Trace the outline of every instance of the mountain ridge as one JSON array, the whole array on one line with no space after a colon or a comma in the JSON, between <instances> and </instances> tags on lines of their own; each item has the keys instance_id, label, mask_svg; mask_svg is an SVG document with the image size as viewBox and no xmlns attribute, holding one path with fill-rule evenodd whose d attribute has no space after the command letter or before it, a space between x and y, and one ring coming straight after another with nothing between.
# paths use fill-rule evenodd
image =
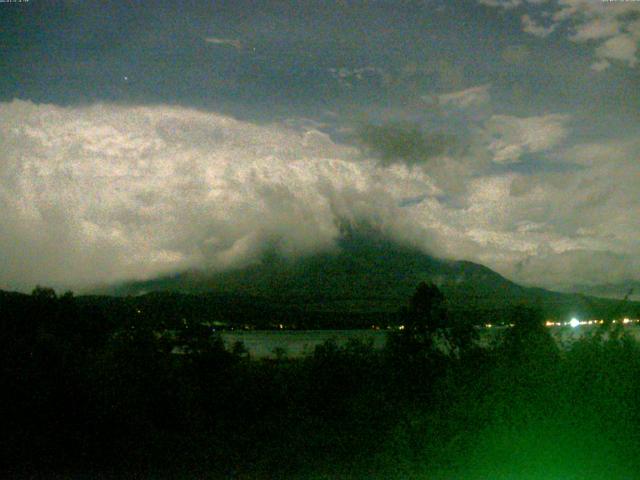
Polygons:
<instances>
[{"instance_id":1,"label":"mountain ridge","mask_svg":"<svg viewBox=\"0 0 640 480\"><path fill-rule=\"evenodd\" d=\"M434 282L444 292L451 311L464 315L489 318L519 303L529 303L542 309L546 315L557 318L571 316L604 316L620 307L620 302L577 294L556 292L536 287L521 286L485 266L466 260L453 260L439 259L410 246L395 242L375 232L349 230L341 236L334 251L317 253L292 259L283 256L275 249L267 249L256 263L223 272L210 272L194 270L144 281L126 282L93 292L119 296L134 296L154 292L167 292L202 295L230 295L261 299L280 308L294 308L310 312L348 312L362 314L370 312L395 312L404 307L417 285L422 281ZM640 311L639 304L629 302L621 308L630 314Z\"/></svg>"}]
</instances>

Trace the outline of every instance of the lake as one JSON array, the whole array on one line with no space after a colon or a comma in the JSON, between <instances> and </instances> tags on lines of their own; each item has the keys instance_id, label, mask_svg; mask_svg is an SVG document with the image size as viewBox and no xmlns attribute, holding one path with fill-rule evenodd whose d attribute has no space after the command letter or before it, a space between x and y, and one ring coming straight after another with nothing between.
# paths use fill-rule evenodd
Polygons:
<instances>
[{"instance_id":1,"label":"lake","mask_svg":"<svg viewBox=\"0 0 640 480\"><path fill-rule=\"evenodd\" d=\"M352 339L372 342L374 348L379 349L384 346L389 331L369 329L365 330L246 330L225 331L220 334L228 349L237 341L241 341L252 357L257 358L275 357L274 351L279 348L286 356L297 357L312 354L316 346L321 344L328 340L332 340L342 346ZM567 345L585 335L595 332L596 326L582 325L574 329L568 326L550 327L550 331L560 345ZM484 346L503 333L508 327L481 328L479 343ZM640 340L640 327L633 325L624 326L625 332L632 333L634 337Z\"/></svg>"},{"instance_id":2,"label":"lake","mask_svg":"<svg viewBox=\"0 0 640 480\"><path fill-rule=\"evenodd\" d=\"M382 348L386 342L387 330L283 330L225 331L220 335L228 348L232 346L236 341L241 341L252 356L258 358L273 357L275 349L282 349L287 356L297 357L313 353L316 346L321 344L328 340L334 340L338 345L342 346L352 339L356 339L364 341L372 341L374 348Z\"/></svg>"}]
</instances>

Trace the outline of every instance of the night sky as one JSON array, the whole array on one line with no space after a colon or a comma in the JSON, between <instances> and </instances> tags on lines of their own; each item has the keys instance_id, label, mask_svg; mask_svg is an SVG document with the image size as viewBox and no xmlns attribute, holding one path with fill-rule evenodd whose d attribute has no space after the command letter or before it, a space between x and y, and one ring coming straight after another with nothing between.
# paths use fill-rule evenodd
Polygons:
<instances>
[{"instance_id":1,"label":"night sky","mask_svg":"<svg viewBox=\"0 0 640 480\"><path fill-rule=\"evenodd\" d=\"M523 284L565 289L575 284L605 284L640 278L640 2L601 2L597 0L363 1L193 1L113 2L33 0L0 5L0 289L30 290L37 283L76 288L107 282L147 278L191 268L225 269L252 261L268 243L291 257L332 248L343 220L373 224L393 238L441 257L477 261Z\"/></svg>"}]
</instances>

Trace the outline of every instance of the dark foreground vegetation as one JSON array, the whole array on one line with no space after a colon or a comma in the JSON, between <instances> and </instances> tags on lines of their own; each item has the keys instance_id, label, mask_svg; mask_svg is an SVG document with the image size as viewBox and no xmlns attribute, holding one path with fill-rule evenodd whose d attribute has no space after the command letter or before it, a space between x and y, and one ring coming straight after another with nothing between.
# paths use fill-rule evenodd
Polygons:
<instances>
[{"instance_id":1,"label":"dark foreground vegetation","mask_svg":"<svg viewBox=\"0 0 640 480\"><path fill-rule=\"evenodd\" d=\"M449 320L442 295L435 286L420 285L404 314L405 329L391 336L384 351L359 342L340 347L330 342L318 347L313 355L300 359L252 360L239 344L227 351L216 333L198 322L180 321L173 326L174 335L167 335L152 318L125 311L113 316L68 294L58 297L52 290L39 288L30 296L3 294L0 300L0 385L2 393L0 451L2 478L190 478L269 479L273 478L494 479L631 479L640 477L640 346L622 331L606 327L560 350L535 310L524 307L514 308L507 322L515 324L494 345L477 347L472 330Z\"/></svg>"}]
</instances>

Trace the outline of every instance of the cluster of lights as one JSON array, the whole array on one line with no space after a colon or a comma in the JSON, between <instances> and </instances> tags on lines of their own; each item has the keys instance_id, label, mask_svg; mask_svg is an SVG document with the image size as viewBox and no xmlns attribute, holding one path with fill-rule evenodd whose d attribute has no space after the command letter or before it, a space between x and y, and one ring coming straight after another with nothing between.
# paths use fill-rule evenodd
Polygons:
<instances>
[{"instance_id":1,"label":"cluster of lights","mask_svg":"<svg viewBox=\"0 0 640 480\"><path fill-rule=\"evenodd\" d=\"M580 320L574 317L569 321L559 322L551 320L547 320L545 323L545 327L556 327L569 326L573 328L576 328L580 326L591 325L603 325L606 321L602 319L584 320ZM640 323L640 319L631 319L626 317L619 320L612 320L613 325L619 323L626 325L629 324L635 324ZM484 328L491 329L495 327L502 328L503 326L497 325L499 326L489 323L484 324ZM403 325L397 326L398 330L404 330L405 326ZM510 327L514 327L513 323L504 326ZM379 327L372 326L373 329L379 329Z\"/></svg>"},{"instance_id":2,"label":"cluster of lights","mask_svg":"<svg viewBox=\"0 0 640 480\"><path fill-rule=\"evenodd\" d=\"M551 320L547 320L544 324L548 327L565 326L569 326L573 328L584 325L601 325L605 323L605 321L601 319L587 320L579 320L574 317L570 321L562 322L555 322ZM627 324L636 323L640 323L640 319L634 319L624 318L620 320L613 320L612 323L614 324L618 323Z\"/></svg>"}]
</instances>

